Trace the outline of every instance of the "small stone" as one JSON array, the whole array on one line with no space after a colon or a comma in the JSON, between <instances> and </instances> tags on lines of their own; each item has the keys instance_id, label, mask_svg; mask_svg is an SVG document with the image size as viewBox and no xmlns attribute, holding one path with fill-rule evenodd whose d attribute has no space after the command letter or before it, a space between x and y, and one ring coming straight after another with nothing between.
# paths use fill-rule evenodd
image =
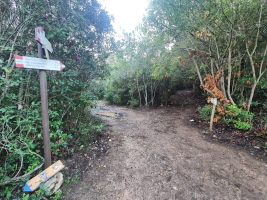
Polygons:
<instances>
[{"instance_id":1,"label":"small stone","mask_svg":"<svg viewBox=\"0 0 267 200\"><path fill-rule=\"evenodd\" d=\"M177 191L178 190L176 186L174 186L173 189Z\"/></svg>"}]
</instances>

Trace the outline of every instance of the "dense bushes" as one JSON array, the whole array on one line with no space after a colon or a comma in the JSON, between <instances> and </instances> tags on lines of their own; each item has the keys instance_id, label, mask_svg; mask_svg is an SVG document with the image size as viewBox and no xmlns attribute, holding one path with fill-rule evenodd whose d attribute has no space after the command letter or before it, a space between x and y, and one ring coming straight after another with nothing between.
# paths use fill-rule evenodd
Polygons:
<instances>
[{"instance_id":1,"label":"dense bushes","mask_svg":"<svg viewBox=\"0 0 267 200\"><path fill-rule=\"evenodd\" d=\"M198 109L199 115L202 120L209 120L212 112L212 106L210 105L206 105L202 107L199 107Z\"/></svg>"},{"instance_id":2,"label":"dense bushes","mask_svg":"<svg viewBox=\"0 0 267 200\"><path fill-rule=\"evenodd\" d=\"M249 112L237 107L236 105L227 105L225 108L225 115L224 122L228 124L233 124L235 128L242 130L250 130L252 126L253 113Z\"/></svg>"},{"instance_id":3,"label":"dense bushes","mask_svg":"<svg viewBox=\"0 0 267 200\"><path fill-rule=\"evenodd\" d=\"M133 107L143 106L166 105L168 104L169 98L176 90L192 88L194 83L193 79L194 77L193 72L186 66L184 66L180 59L174 56L182 52L176 48L170 49L166 49L165 45L165 40L161 39L156 35L151 35L147 29L143 34L143 38L140 40L136 34L128 35L124 41L119 43L116 52L109 58L108 62L109 68L108 67L109 73L105 81L105 97L109 102L120 105L127 105Z\"/></svg>"},{"instance_id":4,"label":"dense bushes","mask_svg":"<svg viewBox=\"0 0 267 200\"><path fill-rule=\"evenodd\" d=\"M16 54L37 57L36 43L34 39L34 28L38 25L43 26L54 49L51 58L61 60L66 66L66 70L62 72L48 72L48 86L50 129L52 156L53 160L72 154L77 145L81 145L95 133L99 132L102 128L99 122L88 116L85 109L93 105L99 93L103 96L103 90L97 85L105 70L103 61L109 42L111 28L109 17L97 1L84 1L76 0L69 3L65 1L50 1L2 0L0 4L1 27L0 32L0 150L0 199L22 199L21 188L25 182L34 172L42 167L43 160L42 155L42 138L41 115L39 91L39 75L37 70L23 70L15 69L13 57ZM24 195L23 199L38 199L41 195L41 191L33 195Z\"/></svg>"},{"instance_id":5,"label":"dense bushes","mask_svg":"<svg viewBox=\"0 0 267 200\"><path fill-rule=\"evenodd\" d=\"M223 117L220 122L225 124L230 125L240 130L247 131L251 129L252 127L253 113L249 112L237 107L237 105L233 105L229 104L224 107L224 113ZM199 114L201 119L205 120L206 121L210 120L210 118L212 110L212 106L210 105L206 105L198 109Z\"/></svg>"},{"instance_id":6,"label":"dense bushes","mask_svg":"<svg viewBox=\"0 0 267 200\"><path fill-rule=\"evenodd\" d=\"M252 120L257 120L257 129L267 129L266 121L267 111L266 103L267 71L267 42L266 38L267 12L267 1L256 0L232 1L228 0L222 1L209 1L167 0L163 1L151 0L143 23L135 33L125 35L124 40L118 43L118 51L109 59L110 73L107 79L106 98L113 103L136 106L139 101L139 106L143 105L148 106L156 104L167 104L176 89L183 89L182 85L189 86L196 85L201 88L209 103L211 98L218 98L218 104L214 122L228 124L240 130L252 130ZM201 118L210 119L210 106L206 106L200 110Z\"/></svg>"}]
</instances>

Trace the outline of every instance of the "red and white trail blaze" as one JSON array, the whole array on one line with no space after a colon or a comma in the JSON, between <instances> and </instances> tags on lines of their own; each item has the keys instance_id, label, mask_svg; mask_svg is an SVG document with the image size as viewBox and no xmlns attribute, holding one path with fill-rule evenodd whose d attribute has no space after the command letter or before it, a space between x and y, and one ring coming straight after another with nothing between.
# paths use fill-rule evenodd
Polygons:
<instances>
[{"instance_id":1,"label":"red and white trail blaze","mask_svg":"<svg viewBox=\"0 0 267 200\"><path fill-rule=\"evenodd\" d=\"M36 58L32 57L22 56L16 55L15 58L16 67L19 68L37 69L46 70L62 71L65 67L65 65L60 62L61 61L53 60L49 60L40 58Z\"/></svg>"}]
</instances>

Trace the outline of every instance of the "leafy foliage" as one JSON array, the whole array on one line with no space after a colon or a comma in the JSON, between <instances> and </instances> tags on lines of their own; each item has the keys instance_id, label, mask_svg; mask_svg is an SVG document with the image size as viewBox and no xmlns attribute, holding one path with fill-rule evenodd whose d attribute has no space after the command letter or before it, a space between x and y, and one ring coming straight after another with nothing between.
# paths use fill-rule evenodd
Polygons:
<instances>
[{"instance_id":1,"label":"leafy foliage","mask_svg":"<svg viewBox=\"0 0 267 200\"><path fill-rule=\"evenodd\" d=\"M254 116L253 113L249 112L237 107L236 105L229 104L222 108L222 110L219 109L221 109L220 107L216 109L216 111L217 117L222 118L222 123L224 123L228 125L232 125L237 129L241 130L246 131L250 130L252 127L252 121ZM210 118L212 110L212 106L210 105L206 105L204 106L199 108L198 111L201 119L205 120L206 121L210 120Z\"/></svg>"},{"instance_id":2,"label":"leafy foliage","mask_svg":"<svg viewBox=\"0 0 267 200\"><path fill-rule=\"evenodd\" d=\"M227 118L236 128L244 130L252 129L251 116L250 110L257 112L260 110L261 115L266 116L267 110L264 105L266 103L262 96L266 92L264 88L266 81L266 64L267 50L266 29L267 18L266 11L267 6L266 1L256 0L232 1L228 0L220 1L204 1L168 0L164 1L152 0L149 7L146 19L146 24L152 32L162 36L168 35L169 41L188 54L177 53L176 56L180 56L191 69L195 71L200 83L200 86L206 94L210 104L210 99L216 97L219 101L216 111L214 122L220 122L223 118ZM232 118L225 113L229 109L229 105L238 109L238 115ZM205 115L205 109L203 109L202 115Z\"/></svg>"},{"instance_id":3,"label":"leafy foliage","mask_svg":"<svg viewBox=\"0 0 267 200\"><path fill-rule=\"evenodd\" d=\"M18 192L30 175L40 169L43 163L42 152L42 132L40 110L38 71L32 70L19 70L14 68L14 54L37 57L36 43L34 39L34 27L43 26L46 32L47 37L53 45L54 51L50 58L61 60L66 66L66 72L48 72L49 110L51 144L53 161L63 156L70 155L83 138L89 138L95 133L99 132L99 122L86 115L87 107L93 106L100 90L96 89L96 80L102 77L105 71L104 60L112 44L112 40L110 18L106 12L96 0L85 1L77 0L70 2L63 0L58 1L54 0L45 1L41 0L34 1L24 0L2 0L0 4L0 14L1 18L0 27L0 132L0 198L7 199L21 198L26 199L40 199L43 194L26 195L22 196Z\"/></svg>"},{"instance_id":4,"label":"leafy foliage","mask_svg":"<svg viewBox=\"0 0 267 200\"><path fill-rule=\"evenodd\" d=\"M205 106L198 108L198 111L201 119L208 121L210 118L212 111L212 107L209 105L205 105Z\"/></svg>"},{"instance_id":5,"label":"leafy foliage","mask_svg":"<svg viewBox=\"0 0 267 200\"><path fill-rule=\"evenodd\" d=\"M245 111L239 108L235 105L229 105L225 107L225 114L224 121L228 124L233 124L235 128L246 131L246 130L250 130L252 126L251 126L252 124L253 114L247 111Z\"/></svg>"},{"instance_id":6,"label":"leafy foliage","mask_svg":"<svg viewBox=\"0 0 267 200\"><path fill-rule=\"evenodd\" d=\"M162 104L166 105L171 94L175 92L176 88L183 89L188 88L192 88L193 80L192 72L184 65L183 60L175 56L181 52L178 48L172 47L173 43L166 44L168 38L159 37L148 29L141 27L139 31L141 32L141 36L134 33L127 35L123 41L118 42L117 51L108 60L110 74L106 78L106 99L112 103L118 104L129 105L133 107L142 106L150 106Z\"/></svg>"},{"instance_id":7,"label":"leafy foliage","mask_svg":"<svg viewBox=\"0 0 267 200\"><path fill-rule=\"evenodd\" d=\"M230 124L241 130L252 130L252 120L264 119L267 113L266 100L266 84L267 78L266 71L267 53L266 26L267 20L266 16L267 6L266 1L256 0L233 1L229 0L217 1L159 0L151 0L148 8L148 12L142 25L133 33L125 35L125 39L117 43L118 48L109 61L110 73L106 81L106 98L112 103L128 105L136 105L138 101L140 105L167 104L172 94L178 89L182 89L182 85L199 85L206 96L209 104L211 103L211 98L218 98L218 104L213 122ZM209 105L199 110L201 118L210 119ZM261 129L266 129L266 123L261 121ZM261 115L254 118L252 112Z\"/></svg>"}]
</instances>

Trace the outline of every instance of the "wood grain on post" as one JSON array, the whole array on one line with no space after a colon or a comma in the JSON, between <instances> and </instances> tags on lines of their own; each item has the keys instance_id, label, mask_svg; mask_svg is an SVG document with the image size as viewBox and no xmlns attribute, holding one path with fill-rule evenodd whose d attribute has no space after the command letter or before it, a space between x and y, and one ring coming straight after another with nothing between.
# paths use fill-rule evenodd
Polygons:
<instances>
[{"instance_id":1,"label":"wood grain on post","mask_svg":"<svg viewBox=\"0 0 267 200\"><path fill-rule=\"evenodd\" d=\"M51 149L50 144L49 125L48 106L48 99L47 82L47 78L46 71L42 70L41 69L39 74L40 78L40 88L41 104L42 116L43 136L44 150L45 166L46 168L51 165ZM43 58L43 51L42 46L40 42L38 42L38 56L39 58Z\"/></svg>"},{"instance_id":2,"label":"wood grain on post","mask_svg":"<svg viewBox=\"0 0 267 200\"><path fill-rule=\"evenodd\" d=\"M213 122L216 109L217 103L217 98L212 98L211 101L212 105L213 104L211 116L210 121L210 126L209 130L212 131L213 129Z\"/></svg>"}]
</instances>

